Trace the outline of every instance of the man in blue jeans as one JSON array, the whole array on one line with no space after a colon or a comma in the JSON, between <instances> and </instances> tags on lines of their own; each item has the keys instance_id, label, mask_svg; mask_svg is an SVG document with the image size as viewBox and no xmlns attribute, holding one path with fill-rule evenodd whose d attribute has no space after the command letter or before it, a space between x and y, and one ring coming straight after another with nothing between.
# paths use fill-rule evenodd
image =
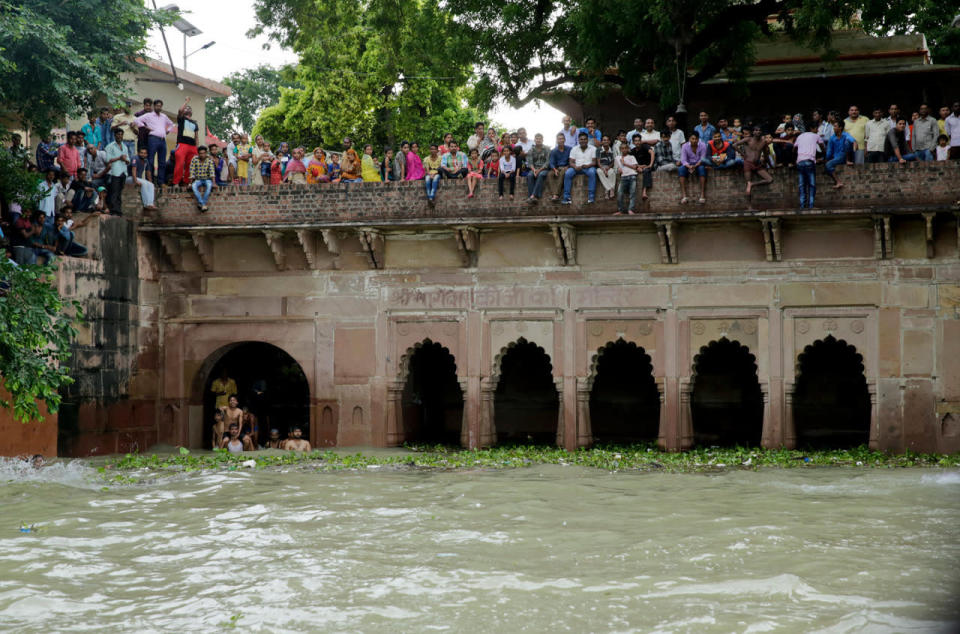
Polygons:
<instances>
[{"instance_id":1,"label":"man in blue jeans","mask_svg":"<svg viewBox=\"0 0 960 634\"><path fill-rule=\"evenodd\" d=\"M587 204L594 203L597 175L597 155L596 148L588 144L588 136L586 132L579 132L578 137L578 146L570 150L569 167L564 175L564 190L562 204L571 204L571 192L573 179L579 175L586 175L588 179L588 197Z\"/></svg>"},{"instance_id":2,"label":"man in blue jeans","mask_svg":"<svg viewBox=\"0 0 960 634\"><path fill-rule=\"evenodd\" d=\"M797 151L797 165L799 186L800 208L813 208L815 197L815 172L817 156L817 151L823 147L823 139L815 132L808 131L803 133L795 140L794 144Z\"/></svg>"},{"instance_id":3,"label":"man in blue jeans","mask_svg":"<svg viewBox=\"0 0 960 634\"><path fill-rule=\"evenodd\" d=\"M189 177L192 182L191 187L201 212L206 212L208 209L207 203L214 188L215 170L216 168L212 158L208 157L207 146L199 146L197 149L197 155L192 158L189 168ZM203 188L203 193L199 190Z\"/></svg>"},{"instance_id":4,"label":"man in blue jeans","mask_svg":"<svg viewBox=\"0 0 960 634\"><path fill-rule=\"evenodd\" d=\"M153 111L136 118L133 123L138 130L145 127L148 131L147 143L148 155L148 166L156 176L156 183L158 187L166 182L166 161L167 155L166 136L176 128L173 123L162 111L163 101L157 98L153 103ZM154 162L156 156L157 166L154 171Z\"/></svg>"},{"instance_id":5,"label":"man in blue jeans","mask_svg":"<svg viewBox=\"0 0 960 634\"><path fill-rule=\"evenodd\" d=\"M905 119L899 118L894 128L891 128L888 132L884 142L885 144L884 149L888 162L896 162L900 164L917 160L916 155L909 150L905 136L905 132L907 128L907 124Z\"/></svg>"},{"instance_id":6,"label":"man in blue jeans","mask_svg":"<svg viewBox=\"0 0 960 634\"><path fill-rule=\"evenodd\" d=\"M856 142L852 135L845 131L845 124L844 120L837 118L833 124L834 135L828 138L825 163L825 171L834 181L834 189L839 189L843 187L843 183L836 174L836 167L842 165L853 166L857 147Z\"/></svg>"}]
</instances>

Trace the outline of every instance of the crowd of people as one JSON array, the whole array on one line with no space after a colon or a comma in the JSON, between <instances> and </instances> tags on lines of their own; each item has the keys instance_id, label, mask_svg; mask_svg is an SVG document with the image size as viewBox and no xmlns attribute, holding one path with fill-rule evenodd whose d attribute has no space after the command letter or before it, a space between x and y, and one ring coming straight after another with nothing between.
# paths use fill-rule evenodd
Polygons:
<instances>
[{"instance_id":1,"label":"crowd of people","mask_svg":"<svg viewBox=\"0 0 960 634\"><path fill-rule=\"evenodd\" d=\"M219 377L212 381L210 390L215 396L214 419L211 431L211 448L216 449L224 449L232 453L239 453L261 449L278 449L288 451L308 452L312 450L310 442L303 437L302 429L296 425L289 427L286 438L281 439L279 428L271 428L267 438L261 438L258 416L249 407L240 405L236 383L224 367Z\"/></svg>"},{"instance_id":2,"label":"crowd of people","mask_svg":"<svg viewBox=\"0 0 960 634\"><path fill-rule=\"evenodd\" d=\"M58 253L80 256L87 250L73 239L73 212L121 214L124 184L137 186L144 209L153 210L160 185L189 185L200 212L207 211L212 191L225 186L423 181L427 202L432 205L440 187L460 186L465 198L474 198L481 180L496 180L499 199L517 196L517 180L526 181L526 201L534 205L546 195L555 203L570 204L573 183L582 176L587 180L587 204L595 202L599 183L602 197L617 200L617 214L636 214L638 200L647 201L654 171L677 173L681 203L706 203L708 174L723 170L742 170L748 204L752 190L772 182L771 170L787 166L797 170L801 208L815 204L816 164L821 164L836 189L844 186L838 167L867 163L960 160L960 101L935 113L923 103L909 117L895 104L873 110L870 118L851 105L845 116L836 111L813 110L806 120L802 114L784 114L777 125L743 124L739 118L713 118L704 111L688 134L679 128L677 118L668 115L659 129L654 119L635 119L632 129L604 135L591 117L580 128L567 116L549 146L543 134L529 135L524 127L508 133L479 121L463 146L449 133L422 149L417 141L405 141L377 152L371 144L356 145L346 137L337 151L316 147L310 152L282 141L275 147L263 137L234 132L228 143L203 145L188 98L178 110L175 123L164 112L162 99L145 99L140 110L131 114L129 105L93 113L79 131L67 131L67 143L59 147L44 136L32 163L15 135L8 150L26 168L41 173L42 202L27 213L12 204L7 225L17 262L52 261ZM168 156L166 137L175 131L177 143ZM545 192L549 175L556 177L551 191Z\"/></svg>"}]
</instances>

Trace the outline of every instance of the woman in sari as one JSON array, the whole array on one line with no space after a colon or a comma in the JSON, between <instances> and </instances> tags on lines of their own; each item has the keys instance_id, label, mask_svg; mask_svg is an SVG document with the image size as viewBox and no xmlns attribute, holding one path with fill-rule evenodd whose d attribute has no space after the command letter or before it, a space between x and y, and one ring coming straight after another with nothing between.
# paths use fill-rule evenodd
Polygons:
<instances>
[{"instance_id":1,"label":"woman in sari","mask_svg":"<svg viewBox=\"0 0 960 634\"><path fill-rule=\"evenodd\" d=\"M351 147L344 152L341 163L341 182L362 182L361 171L361 162L355 150Z\"/></svg>"},{"instance_id":2,"label":"woman in sari","mask_svg":"<svg viewBox=\"0 0 960 634\"><path fill-rule=\"evenodd\" d=\"M361 170L362 178L364 182L381 182L379 167L373 156L373 148L372 144L366 144L363 148L363 154L361 158L362 169Z\"/></svg>"},{"instance_id":3,"label":"woman in sari","mask_svg":"<svg viewBox=\"0 0 960 634\"><path fill-rule=\"evenodd\" d=\"M250 171L249 178L250 185L262 185L266 184L262 177L261 156L265 150L265 142L262 135L255 136L255 143L252 149L249 170ZM272 155L268 161L272 159Z\"/></svg>"},{"instance_id":4,"label":"woman in sari","mask_svg":"<svg viewBox=\"0 0 960 634\"><path fill-rule=\"evenodd\" d=\"M488 129L486 136L482 139L478 145L479 154L481 159L485 162L489 160L492 152L497 150L497 138L495 129L492 127Z\"/></svg>"},{"instance_id":5,"label":"woman in sari","mask_svg":"<svg viewBox=\"0 0 960 634\"><path fill-rule=\"evenodd\" d=\"M308 184L314 184L324 182L329 182L328 168L325 153L319 146L313 152L313 158L308 162L306 178Z\"/></svg>"},{"instance_id":6,"label":"woman in sari","mask_svg":"<svg viewBox=\"0 0 960 634\"><path fill-rule=\"evenodd\" d=\"M426 174L422 161L418 154L419 144L415 142L411 144L409 151L406 156L406 180L423 180Z\"/></svg>"}]
</instances>

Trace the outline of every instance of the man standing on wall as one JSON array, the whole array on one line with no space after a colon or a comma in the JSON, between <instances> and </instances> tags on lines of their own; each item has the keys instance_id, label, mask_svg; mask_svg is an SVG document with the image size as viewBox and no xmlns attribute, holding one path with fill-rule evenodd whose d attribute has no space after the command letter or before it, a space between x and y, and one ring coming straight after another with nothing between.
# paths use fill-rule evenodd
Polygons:
<instances>
[{"instance_id":1,"label":"man standing on wall","mask_svg":"<svg viewBox=\"0 0 960 634\"><path fill-rule=\"evenodd\" d=\"M848 111L848 118L844 120L845 126L845 131L852 136L858 149L854 151L854 164L863 164L865 161L865 133L866 119L860 116L858 107L852 104Z\"/></svg>"},{"instance_id":2,"label":"man standing on wall","mask_svg":"<svg viewBox=\"0 0 960 634\"><path fill-rule=\"evenodd\" d=\"M187 97L178 112L177 121L177 138L175 168L173 179L173 185L189 185L192 179L188 171L192 168L191 161L198 153L198 146L197 139L199 135L199 127L196 121L192 119L192 109L189 103L191 97Z\"/></svg>"},{"instance_id":3,"label":"man standing on wall","mask_svg":"<svg viewBox=\"0 0 960 634\"><path fill-rule=\"evenodd\" d=\"M157 176L156 183L159 188L166 180L166 162L167 154L166 137L174 128L173 122L162 112L163 100L157 99L153 103L153 110L135 119L134 124L138 130L142 127L146 128L148 132L147 142L148 152L148 164L152 171L157 157L158 162L156 170L152 172Z\"/></svg>"},{"instance_id":4,"label":"man standing on wall","mask_svg":"<svg viewBox=\"0 0 960 634\"><path fill-rule=\"evenodd\" d=\"M109 212L113 215L122 215L122 192L127 176L127 168L130 160L123 142L124 131L119 127L113 129L113 135L114 141L107 146L104 151L106 162L108 166L107 179L107 196Z\"/></svg>"}]
</instances>

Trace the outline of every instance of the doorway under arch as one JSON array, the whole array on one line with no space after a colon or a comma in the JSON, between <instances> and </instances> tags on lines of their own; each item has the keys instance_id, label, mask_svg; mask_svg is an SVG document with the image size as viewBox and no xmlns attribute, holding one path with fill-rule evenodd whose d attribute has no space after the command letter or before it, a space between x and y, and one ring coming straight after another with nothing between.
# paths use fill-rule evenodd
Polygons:
<instances>
[{"instance_id":1,"label":"doorway under arch","mask_svg":"<svg viewBox=\"0 0 960 634\"><path fill-rule=\"evenodd\" d=\"M203 422L202 447L211 448L211 429L217 396L210 390L214 381L222 376L224 371L236 383L238 399L241 407L248 407L258 420L260 445L266 443L271 428L277 428L284 439L291 427L299 426L303 433L303 437L309 439L310 427L310 392L308 380L299 363L281 348L265 342L249 341L231 344L212 353L204 365L208 369L202 377Z\"/></svg>"},{"instance_id":2,"label":"doorway under arch","mask_svg":"<svg viewBox=\"0 0 960 634\"><path fill-rule=\"evenodd\" d=\"M854 346L829 336L805 347L798 359L798 374L793 401L793 415L798 447L819 449L836 448L849 448L869 444L871 411L870 395L864 372L863 359Z\"/></svg>"},{"instance_id":3,"label":"doorway under arch","mask_svg":"<svg viewBox=\"0 0 960 634\"><path fill-rule=\"evenodd\" d=\"M502 356L500 363L500 374L495 393L494 413L497 444L525 444L556 445L559 408L559 398L553 376L551 361L544 349L521 338L512 344Z\"/></svg>"},{"instance_id":4,"label":"doorway under arch","mask_svg":"<svg viewBox=\"0 0 960 634\"><path fill-rule=\"evenodd\" d=\"M656 441L659 435L660 401L659 392L654 378L651 358L641 346L620 339L609 343L599 351L596 363L596 373L590 393L590 423L594 441L598 443L632 443Z\"/></svg>"},{"instance_id":5,"label":"doorway under arch","mask_svg":"<svg viewBox=\"0 0 960 634\"><path fill-rule=\"evenodd\" d=\"M402 441L412 443L460 445L464 405L463 394L458 380L455 359L448 349L429 339L415 346L407 361L407 374L402 397Z\"/></svg>"},{"instance_id":6,"label":"doorway under arch","mask_svg":"<svg viewBox=\"0 0 960 634\"><path fill-rule=\"evenodd\" d=\"M694 362L695 374L691 404L694 444L705 446L759 446L762 438L763 418L763 399L757 375L756 359L746 347L735 341L731 341L724 337L701 348Z\"/></svg>"}]
</instances>

